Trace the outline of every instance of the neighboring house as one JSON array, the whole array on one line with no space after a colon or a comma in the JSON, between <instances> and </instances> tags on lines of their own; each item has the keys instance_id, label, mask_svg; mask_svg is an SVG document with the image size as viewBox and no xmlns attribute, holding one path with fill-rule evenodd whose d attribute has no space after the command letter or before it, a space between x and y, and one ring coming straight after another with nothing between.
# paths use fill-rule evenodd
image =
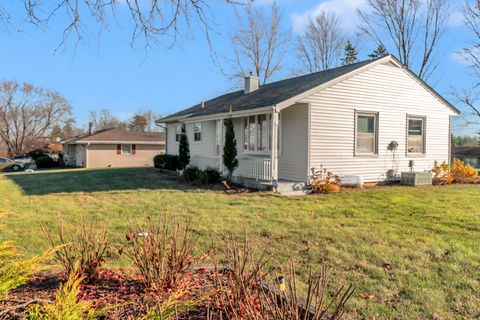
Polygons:
<instances>
[{"instance_id":1,"label":"neighboring house","mask_svg":"<svg viewBox=\"0 0 480 320\"><path fill-rule=\"evenodd\" d=\"M167 125L167 154L177 154L181 125L185 123L190 146L191 164L199 167L212 166L224 171L222 157L224 133L224 119L232 118L237 142L239 166L235 173L237 178L251 178L276 184L280 180L303 182L307 180L312 168L323 168L340 175L359 175L368 183L397 177L401 171L410 171L409 164L413 164L415 172L431 170L435 161L449 161L450 151L450 131L451 117L461 114L457 109L393 57L389 56L375 60L370 60L260 86L258 77L246 76L244 90L228 93L158 120ZM390 151L391 142L399 143L396 151Z\"/></svg>"},{"instance_id":2,"label":"neighboring house","mask_svg":"<svg viewBox=\"0 0 480 320\"><path fill-rule=\"evenodd\" d=\"M78 136L62 141L64 158L68 165L89 168L114 167L128 167L153 166L153 161L154 155L165 153L165 133L151 132L134 132L118 128L114 128Z\"/></svg>"},{"instance_id":3,"label":"neighboring house","mask_svg":"<svg viewBox=\"0 0 480 320\"><path fill-rule=\"evenodd\" d=\"M452 159L456 158L463 161L466 164L468 164L475 168L480 168L480 147L452 147Z\"/></svg>"}]
</instances>

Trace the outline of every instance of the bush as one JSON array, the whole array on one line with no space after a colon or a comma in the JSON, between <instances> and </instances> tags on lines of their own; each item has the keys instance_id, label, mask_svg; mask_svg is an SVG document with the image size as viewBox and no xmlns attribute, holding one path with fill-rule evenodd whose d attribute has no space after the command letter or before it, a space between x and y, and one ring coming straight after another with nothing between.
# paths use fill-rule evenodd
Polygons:
<instances>
[{"instance_id":1,"label":"bush","mask_svg":"<svg viewBox=\"0 0 480 320\"><path fill-rule=\"evenodd\" d=\"M40 156L35 162L37 166L37 168L51 168L56 166L56 162L49 156Z\"/></svg>"},{"instance_id":2,"label":"bush","mask_svg":"<svg viewBox=\"0 0 480 320\"><path fill-rule=\"evenodd\" d=\"M55 248L61 245L60 249L55 252L54 258L59 264L63 266L68 275L75 271L78 264L78 272L89 281L97 275L98 271L103 265L110 246L110 237L108 234L106 222L102 225L97 219L93 219L88 223L83 217L78 224L65 226L62 220L60 219L57 231L57 236L53 235L45 225L43 226L44 232L51 246Z\"/></svg>"},{"instance_id":3,"label":"bush","mask_svg":"<svg viewBox=\"0 0 480 320\"><path fill-rule=\"evenodd\" d=\"M162 155L156 155L154 158L154 167L173 171L180 169L180 164L179 159L177 155L171 155L166 154Z\"/></svg>"},{"instance_id":4,"label":"bush","mask_svg":"<svg viewBox=\"0 0 480 320\"><path fill-rule=\"evenodd\" d=\"M474 168L469 165L465 165L461 160L455 159L451 165L450 165L445 162L439 165L437 161L434 164L433 172L434 174L433 183L438 185L442 185L454 183L477 183L478 177L477 173Z\"/></svg>"},{"instance_id":5,"label":"bush","mask_svg":"<svg viewBox=\"0 0 480 320\"><path fill-rule=\"evenodd\" d=\"M338 176L330 172L325 171L318 176L313 177L310 182L310 186L313 192L318 193L333 193L340 192L341 188L341 182Z\"/></svg>"},{"instance_id":6,"label":"bush","mask_svg":"<svg viewBox=\"0 0 480 320\"><path fill-rule=\"evenodd\" d=\"M126 241L120 249L120 253L125 255L132 263L134 268L145 286L146 287L155 290L175 289L182 281L186 275L189 269L196 260L196 258L193 254L193 249L197 241L193 236L193 232L188 221L184 223L179 223L175 221L167 223L167 218L163 215L158 223L149 217L147 225L132 229L126 236Z\"/></svg>"},{"instance_id":7,"label":"bush","mask_svg":"<svg viewBox=\"0 0 480 320\"><path fill-rule=\"evenodd\" d=\"M199 170L197 176L201 184L207 184L216 183L220 181L221 174L217 169L213 168L207 168L204 170Z\"/></svg>"},{"instance_id":8,"label":"bush","mask_svg":"<svg viewBox=\"0 0 480 320\"><path fill-rule=\"evenodd\" d=\"M182 175L185 180L190 182L195 180L196 178L197 180L199 170L198 167L192 166L188 166L183 170Z\"/></svg>"}]
</instances>

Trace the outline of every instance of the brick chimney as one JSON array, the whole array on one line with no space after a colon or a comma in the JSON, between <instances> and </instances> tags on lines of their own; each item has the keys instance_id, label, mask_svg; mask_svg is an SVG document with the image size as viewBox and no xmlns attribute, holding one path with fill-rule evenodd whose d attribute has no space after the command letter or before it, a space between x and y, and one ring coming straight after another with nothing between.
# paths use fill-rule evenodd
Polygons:
<instances>
[{"instance_id":1,"label":"brick chimney","mask_svg":"<svg viewBox=\"0 0 480 320\"><path fill-rule=\"evenodd\" d=\"M254 91L258 89L259 87L260 80L259 77L255 76L254 77L252 72L250 72L249 76L246 76L245 79L245 86L244 93L246 94Z\"/></svg>"}]
</instances>

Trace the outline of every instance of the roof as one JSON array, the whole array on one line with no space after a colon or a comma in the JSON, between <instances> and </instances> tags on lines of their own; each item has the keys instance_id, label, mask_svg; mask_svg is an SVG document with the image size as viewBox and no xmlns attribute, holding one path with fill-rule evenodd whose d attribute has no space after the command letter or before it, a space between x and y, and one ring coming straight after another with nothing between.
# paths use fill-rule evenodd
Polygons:
<instances>
[{"instance_id":1,"label":"roof","mask_svg":"<svg viewBox=\"0 0 480 320\"><path fill-rule=\"evenodd\" d=\"M392 61L398 65L402 65L393 55L381 58L367 60L352 64L283 80L263 85L253 92L244 93L244 89L237 91L225 94L170 115L156 121L158 122L167 122L174 121L180 118L183 119L231 112L230 108L235 112L274 106L280 103L334 80L375 62ZM431 92L445 104L459 114L461 113L450 103L411 71L406 68L404 68Z\"/></svg>"},{"instance_id":2,"label":"roof","mask_svg":"<svg viewBox=\"0 0 480 320\"><path fill-rule=\"evenodd\" d=\"M452 147L452 151L451 151L453 156L476 156L480 157L480 147Z\"/></svg>"},{"instance_id":3,"label":"roof","mask_svg":"<svg viewBox=\"0 0 480 320\"><path fill-rule=\"evenodd\" d=\"M61 142L64 143L80 143L78 144L87 143L120 143L122 142L154 144L161 144L165 142L165 132L143 132L129 131L124 129L118 128L114 128L112 129L108 129L102 130L95 132L91 135L85 134L68 139Z\"/></svg>"}]
</instances>

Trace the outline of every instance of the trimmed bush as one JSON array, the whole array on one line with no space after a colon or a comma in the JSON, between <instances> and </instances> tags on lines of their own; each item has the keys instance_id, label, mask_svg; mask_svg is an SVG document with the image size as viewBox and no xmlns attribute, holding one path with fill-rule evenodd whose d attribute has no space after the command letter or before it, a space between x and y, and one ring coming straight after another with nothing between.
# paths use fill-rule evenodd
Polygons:
<instances>
[{"instance_id":1,"label":"trimmed bush","mask_svg":"<svg viewBox=\"0 0 480 320\"><path fill-rule=\"evenodd\" d=\"M216 183L220 181L221 174L217 169L209 167L204 170L199 170L197 176L201 184L207 184Z\"/></svg>"},{"instance_id":2,"label":"trimmed bush","mask_svg":"<svg viewBox=\"0 0 480 320\"><path fill-rule=\"evenodd\" d=\"M179 159L177 155L172 155L164 154L162 155L156 155L154 158L154 167L168 170L175 171L180 168L180 164Z\"/></svg>"},{"instance_id":3,"label":"trimmed bush","mask_svg":"<svg viewBox=\"0 0 480 320\"><path fill-rule=\"evenodd\" d=\"M51 168L56 166L57 165L55 161L49 156L40 156L35 162L37 166L37 168Z\"/></svg>"},{"instance_id":4,"label":"trimmed bush","mask_svg":"<svg viewBox=\"0 0 480 320\"><path fill-rule=\"evenodd\" d=\"M182 175L186 181L190 182L195 180L198 176L199 168L194 166L188 166L183 170Z\"/></svg>"}]
</instances>

